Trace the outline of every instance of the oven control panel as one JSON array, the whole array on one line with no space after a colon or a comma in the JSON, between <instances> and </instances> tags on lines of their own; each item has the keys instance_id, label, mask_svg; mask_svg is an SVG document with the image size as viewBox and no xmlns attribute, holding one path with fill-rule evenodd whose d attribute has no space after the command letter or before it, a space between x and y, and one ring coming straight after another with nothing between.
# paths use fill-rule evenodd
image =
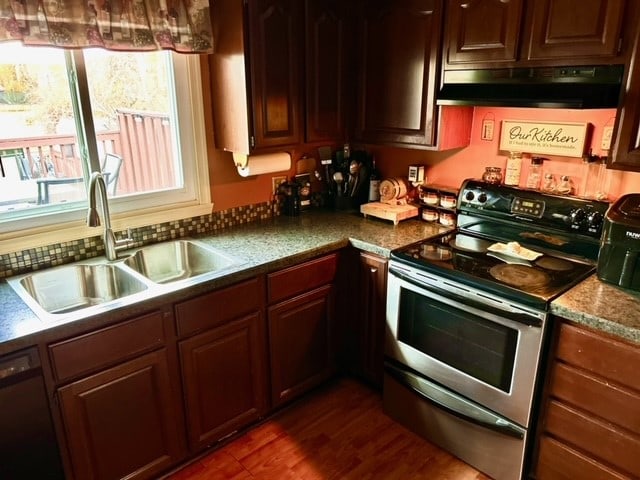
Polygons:
<instances>
[{"instance_id":1,"label":"oven control panel","mask_svg":"<svg viewBox=\"0 0 640 480\"><path fill-rule=\"evenodd\" d=\"M545 209L545 202L541 200L529 199L515 197L511 205L511 212L514 214L527 215L538 218L542 217Z\"/></svg>"},{"instance_id":2,"label":"oven control panel","mask_svg":"<svg viewBox=\"0 0 640 480\"><path fill-rule=\"evenodd\" d=\"M481 217L533 223L557 230L581 234L597 238L600 237L604 216L609 206L608 202L586 199L570 196L553 195L531 190L492 184L478 180L466 180L461 187L458 202L458 212L476 218Z\"/></svg>"}]
</instances>

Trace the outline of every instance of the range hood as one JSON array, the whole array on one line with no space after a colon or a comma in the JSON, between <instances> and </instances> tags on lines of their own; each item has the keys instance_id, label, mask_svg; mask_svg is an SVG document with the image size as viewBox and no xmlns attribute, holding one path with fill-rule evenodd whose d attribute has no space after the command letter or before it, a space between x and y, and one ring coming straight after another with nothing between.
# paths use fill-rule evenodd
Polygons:
<instances>
[{"instance_id":1,"label":"range hood","mask_svg":"<svg viewBox=\"0 0 640 480\"><path fill-rule=\"evenodd\" d=\"M445 70L443 80L443 85L437 96L437 105L459 105L585 109L592 108L617 108L624 69L622 65L527 68L460 70Z\"/></svg>"}]
</instances>

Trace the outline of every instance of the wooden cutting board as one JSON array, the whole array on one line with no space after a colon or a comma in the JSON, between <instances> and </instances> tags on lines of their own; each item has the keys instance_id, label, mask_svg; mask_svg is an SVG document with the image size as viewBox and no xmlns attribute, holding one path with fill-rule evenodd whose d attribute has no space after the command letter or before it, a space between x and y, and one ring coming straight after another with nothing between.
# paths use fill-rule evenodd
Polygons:
<instances>
[{"instance_id":1,"label":"wooden cutting board","mask_svg":"<svg viewBox=\"0 0 640 480\"><path fill-rule=\"evenodd\" d=\"M394 225L396 225L402 220L415 217L419 215L419 209L415 206L406 204L404 205L391 205L379 202L372 202L361 205L360 211L365 217L371 216L393 221Z\"/></svg>"}]
</instances>

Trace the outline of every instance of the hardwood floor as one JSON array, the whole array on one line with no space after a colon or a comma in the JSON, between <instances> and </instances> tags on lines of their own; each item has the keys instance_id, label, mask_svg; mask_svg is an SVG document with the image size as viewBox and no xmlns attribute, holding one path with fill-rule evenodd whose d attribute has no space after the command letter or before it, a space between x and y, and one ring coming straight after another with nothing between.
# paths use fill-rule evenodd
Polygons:
<instances>
[{"instance_id":1,"label":"hardwood floor","mask_svg":"<svg viewBox=\"0 0 640 480\"><path fill-rule=\"evenodd\" d=\"M417 479L444 480L487 480L486 476L446 452L427 442L393 421L382 412L382 402L379 395L360 383L349 379L341 379L292 406L223 447L168 477L172 480L240 480L250 479L273 480L315 480L338 479L358 480L371 479L410 480Z\"/></svg>"}]
</instances>

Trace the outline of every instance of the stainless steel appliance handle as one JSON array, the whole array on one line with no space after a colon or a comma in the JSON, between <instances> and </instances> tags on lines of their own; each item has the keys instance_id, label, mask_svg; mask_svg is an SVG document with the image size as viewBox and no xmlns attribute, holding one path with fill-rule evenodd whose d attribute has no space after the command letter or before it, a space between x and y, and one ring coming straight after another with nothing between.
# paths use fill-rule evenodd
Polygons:
<instances>
[{"instance_id":1,"label":"stainless steel appliance handle","mask_svg":"<svg viewBox=\"0 0 640 480\"><path fill-rule=\"evenodd\" d=\"M514 438L523 439L526 433L525 429L491 412L472 403L466 399L451 392L410 372L399 368L390 363L385 362L385 371L396 380L409 388L423 398L441 409L464 420Z\"/></svg>"},{"instance_id":2,"label":"stainless steel appliance handle","mask_svg":"<svg viewBox=\"0 0 640 480\"><path fill-rule=\"evenodd\" d=\"M484 303L475 300L471 298L458 295L449 291L426 285L397 269L390 267L389 273L409 283L422 289L435 291L441 296L462 304L480 309L488 313L492 313L501 316L505 317L505 310L500 309ZM538 318L522 313L508 311L508 319L530 326L537 327L542 327L542 321Z\"/></svg>"}]
</instances>

